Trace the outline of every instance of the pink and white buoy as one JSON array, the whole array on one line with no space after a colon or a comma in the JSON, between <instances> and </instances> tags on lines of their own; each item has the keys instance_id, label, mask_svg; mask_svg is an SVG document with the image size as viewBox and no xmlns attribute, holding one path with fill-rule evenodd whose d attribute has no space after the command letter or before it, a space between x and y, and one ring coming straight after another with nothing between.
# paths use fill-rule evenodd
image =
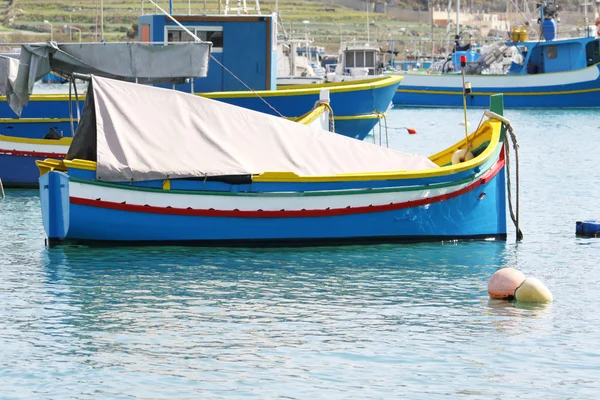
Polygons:
<instances>
[{"instance_id":1,"label":"pink and white buoy","mask_svg":"<svg viewBox=\"0 0 600 400\"><path fill-rule=\"evenodd\" d=\"M516 289L524 282L526 278L524 274L513 268L502 268L493 274L488 284L488 292L490 297L494 299L513 299Z\"/></svg>"},{"instance_id":2,"label":"pink and white buoy","mask_svg":"<svg viewBox=\"0 0 600 400\"><path fill-rule=\"evenodd\" d=\"M490 297L494 299L512 300L515 299L520 302L535 303L548 303L553 301L553 297L549 289L540 281L536 278L531 277L527 278L523 273L513 268L502 268L493 274L488 284L488 292Z\"/></svg>"}]
</instances>

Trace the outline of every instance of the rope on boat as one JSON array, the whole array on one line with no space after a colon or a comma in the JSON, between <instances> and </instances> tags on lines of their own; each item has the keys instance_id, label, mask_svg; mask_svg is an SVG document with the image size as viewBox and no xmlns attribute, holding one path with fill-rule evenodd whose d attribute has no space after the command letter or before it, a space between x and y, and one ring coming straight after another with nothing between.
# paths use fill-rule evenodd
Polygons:
<instances>
[{"instance_id":1,"label":"rope on boat","mask_svg":"<svg viewBox=\"0 0 600 400\"><path fill-rule=\"evenodd\" d=\"M516 135L514 132L514 128L509 123L503 125L509 134L513 145L513 149L515 153L515 160L516 164L515 171L516 200L515 198L516 206L513 211L510 175L509 150L509 144L508 137L505 135L504 141L506 148L505 154L506 158L507 178L507 187L510 215L516 229L516 240L520 242L523 238L523 234L520 229L519 220L519 200L520 190L519 167L518 145Z\"/></svg>"},{"instance_id":2,"label":"rope on boat","mask_svg":"<svg viewBox=\"0 0 600 400\"><path fill-rule=\"evenodd\" d=\"M389 148L389 138L387 120L387 113L383 112L374 111L374 112L378 119L379 137L379 144L381 147L382 143L382 129L385 131L386 145L387 148ZM375 130L373 130L373 143L377 145L376 140ZM384 122L383 128L382 125L382 119Z\"/></svg>"},{"instance_id":3,"label":"rope on boat","mask_svg":"<svg viewBox=\"0 0 600 400\"><path fill-rule=\"evenodd\" d=\"M516 240L520 242L523 238L523 234L520 228L519 219L520 178L519 177L519 160L518 149L519 147L514 129L509 120L500 115L487 110L486 109L485 115L492 119L495 119L501 121L505 130L509 134L504 136L506 172L507 182L507 188L509 208L510 215L516 229ZM515 160L516 164L515 169L515 178L516 194L515 203L516 207L514 207L512 201L510 171L510 160L509 153L510 143L507 136L510 136L515 154Z\"/></svg>"},{"instance_id":4,"label":"rope on boat","mask_svg":"<svg viewBox=\"0 0 600 400\"><path fill-rule=\"evenodd\" d=\"M3 199L5 198L5 194L2 181L0 178L0 188L1 198Z\"/></svg>"},{"instance_id":5,"label":"rope on boat","mask_svg":"<svg viewBox=\"0 0 600 400\"><path fill-rule=\"evenodd\" d=\"M262 101L270 108L281 117L285 118L277 109L268 102L261 96L244 82L231 71L220 62L211 54L210 56L212 60L216 62L219 65L227 72L230 74L250 91L255 95Z\"/></svg>"},{"instance_id":6,"label":"rope on boat","mask_svg":"<svg viewBox=\"0 0 600 400\"><path fill-rule=\"evenodd\" d=\"M329 101L325 100L320 100L316 103L315 107L317 107L321 105L326 107L325 108L328 110L329 114L329 131L331 132L335 132L335 128L334 113Z\"/></svg>"}]
</instances>

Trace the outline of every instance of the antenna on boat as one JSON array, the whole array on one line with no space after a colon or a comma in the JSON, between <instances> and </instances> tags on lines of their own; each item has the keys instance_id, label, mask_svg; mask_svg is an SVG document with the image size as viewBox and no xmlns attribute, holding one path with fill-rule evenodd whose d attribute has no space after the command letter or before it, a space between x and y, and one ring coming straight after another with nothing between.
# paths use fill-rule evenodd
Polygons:
<instances>
[{"instance_id":1,"label":"antenna on boat","mask_svg":"<svg viewBox=\"0 0 600 400\"><path fill-rule=\"evenodd\" d=\"M466 152L469 152L468 146L469 148L468 137L468 129L467 110L466 97L471 91L471 86L469 82L465 82L465 70L467 62L467 58L465 55L461 55L460 58L461 69L463 92L463 107L464 119L466 143Z\"/></svg>"},{"instance_id":2,"label":"antenna on boat","mask_svg":"<svg viewBox=\"0 0 600 400\"><path fill-rule=\"evenodd\" d=\"M369 0L367 0L366 3L366 11L367 29L367 43L370 43L370 36L369 19Z\"/></svg>"}]
</instances>

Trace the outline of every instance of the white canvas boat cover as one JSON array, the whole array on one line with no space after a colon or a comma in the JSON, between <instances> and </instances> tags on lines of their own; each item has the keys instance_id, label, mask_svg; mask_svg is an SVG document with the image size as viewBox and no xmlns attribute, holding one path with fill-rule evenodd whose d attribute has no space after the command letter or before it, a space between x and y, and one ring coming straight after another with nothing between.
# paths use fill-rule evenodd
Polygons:
<instances>
[{"instance_id":1,"label":"white canvas boat cover","mask_svg":"<svg viewBox=\"0 0 600 400\"><path fill-rule=\"evenodd\" d=\"M187 78L207 76L211 43L207 42L172 44L164 46L153 46L140 43L95 43L59 44L55 42L48 43L26 44L21 46L18 75L11 86L6 88L5 93L13 110L17 115L21 115L22 107L28 104L29 97L32 93L34 83L52 71L65 74L89 74L140 83L164 83L168 84L183 83ZM0 82L9 71L3 73L0 67Z\"/></svg>"},{"instance_id":2,"label":"white canvas boat cover","mask_svg":"<svg viewBox=\"0 0 600 400\"><path fill-rule=\"evenodd\" d=\"M311 176L406 170L417 170L437 167L428 158L381 147L326 131L309 127L292 121L181 92L97 77L93 77L79 126L66 159L78 158L97 161L96 179L109 182L139 181L193 177L206 177L259 174L266 172L292 172L302 176Z\"/></svg>"}]
</instances>

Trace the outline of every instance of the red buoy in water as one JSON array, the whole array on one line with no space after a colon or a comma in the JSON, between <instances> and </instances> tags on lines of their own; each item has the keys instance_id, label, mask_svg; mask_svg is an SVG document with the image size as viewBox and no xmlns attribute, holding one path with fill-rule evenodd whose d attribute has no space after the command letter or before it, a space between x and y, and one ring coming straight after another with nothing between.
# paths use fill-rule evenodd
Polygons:
<instances>
[{"instance_id":1,"label":"red buoy in water","mask_svg":"<svg viewBox=\"0 0 600 400\"><path fill-rule=\"evenodd\" d=\"M515 291L526 279L525 275L521 272L513 268L502 268L494 273L491 278L488 285L488 292L490 297L496 299L514 299Z\"/></svg>"},{"instance_id":2,"label":"red buoy in water","mask_svg":"<svg viewBox=\"0 0 600 400\"><path fill-rule=\"evenodd\" d=\"M409 134L417 134L417 130L414 128L406 128Z\"/></svg>"}]
</instances>

